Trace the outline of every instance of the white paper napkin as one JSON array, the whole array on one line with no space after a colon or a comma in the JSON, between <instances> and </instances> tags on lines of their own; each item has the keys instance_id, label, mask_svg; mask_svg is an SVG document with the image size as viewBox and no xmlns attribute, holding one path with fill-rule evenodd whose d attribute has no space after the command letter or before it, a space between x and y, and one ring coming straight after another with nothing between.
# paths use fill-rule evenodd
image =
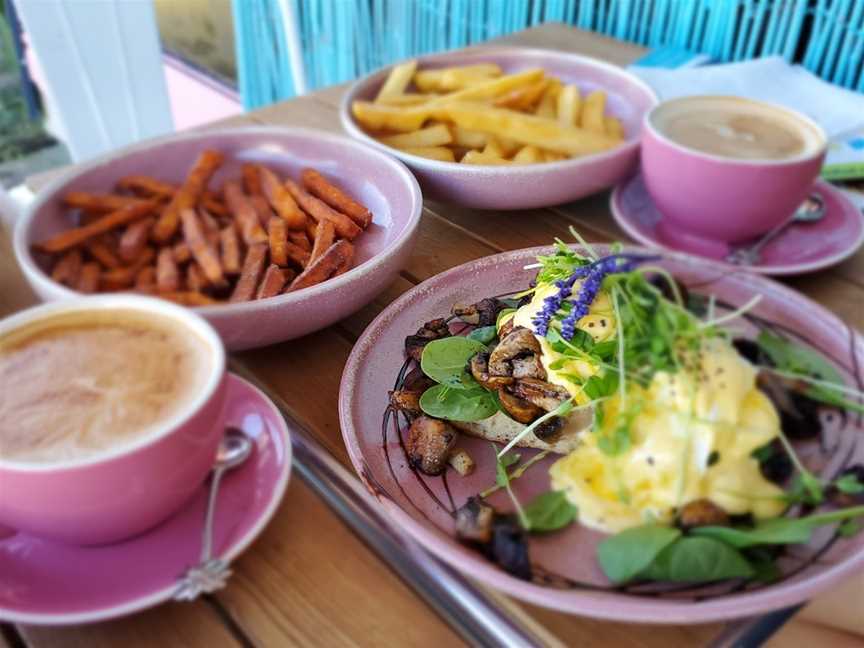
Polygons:
<instances>
[{"instance_id":1,"label":"white paper napkin","mask_svg":"<svg viewBox=\"0 0 864 648\"><path fill-rule=\"evenodd\" d=\"M807 115L822 126L830 138L864 126L864 94L847 90L826 82L798 65L790 65L780 55L737 63L701 66L693 68L672 69L632 66L628 68L652 87L662 99L701 94L736 95L786 106Z\"/></svg>"}]
</instances>

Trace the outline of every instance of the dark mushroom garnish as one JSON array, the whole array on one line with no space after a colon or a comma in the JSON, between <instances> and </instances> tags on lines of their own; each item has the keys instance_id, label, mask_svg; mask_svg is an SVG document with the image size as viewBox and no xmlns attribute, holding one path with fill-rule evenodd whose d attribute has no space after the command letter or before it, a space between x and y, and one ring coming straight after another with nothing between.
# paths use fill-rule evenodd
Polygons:
<instances>
[{"instance_id":1,"label":"dark mushroom garnish","mask_svg":"<svg viewBox=\"0 0 864 648\"><path fill-rule=\"evenodd\" d=\"M554 416L538 425L533 432L538 439L547 443L555 443L560 438L564 428L564 419L558 416Z\"/></svg>"},{"instance_id":2,"label":"dark mushroom garnish","mask_svg":"<svg viewBox=\"0 0 864 648\"><path fill-rule=\"evenodd\" d=\"M764 478L776 484L783 484L789 479L793 472L794 468L792 461L779 439L775 439L770 445L766 446L764 451L759 459L760 472Z\"/></svg>"},{"instance_id":3,"label":"dark mushroom garnish","mask_svg":"<svg viewBox=\"0 0 864 648\"><path fill-rule=\"evenodd\" d=\"M457 537L464 541L486 544L492 540L493 525L495 514L495 510L479 497L470 497L463 506L456 510L456 529Z\"/></svg>"},{"instance_id":4,"label":"dark mushroom garnish","mask_svg":"<svg viewBox=\"0 0 864 648\"><path fill-rule=\"evenodd\" d=\"M720 507L710 500L704 498L689 502L682 507L678 514L678 525L684 530L702 526L713 526L717 525L724 526L729 524L729 517L725 510Z\"/></svg>"},{"instance_id":5,"label":"dark mushroom garnish","mask_svg":"<svg viewBox=\"0 0 864 648\"><path fill-rule=\"evenodd\" d=\"M494 298L487 298L469 306L455 305L452 310L452 314L460 318L462 321L482 327L494 325L500 312L505 308L505 304Z\"/></svg>"},{"instance_id":6,"label":"dark mushroom garnish","mask_svg":"<svg viewBox=\"0 0 864 648\"><path fill-rule=\"evenodd\" d=\"M446 320L439 318L428 322L421 326L415 334L406 337L405 342L405 347L407 355L416 361L420 362L423 350L430 341L451 336Z\"/></svg>"},{"instance_id":7,"label":"dark mushroom garnish","mask_svg":"<svg viewBox=\"0 0 864 648\"><path fill-rule=\"evenodd\" d=\"M819 414L824 405L806 395L809 385L801 381L785 379L768 371L760 371L757 378L757 385L770 399L780 415L782 429L787 437L795 439L807 439L816 437L820 433L822 426Z\"/></svg>"},{"instance_id":8,"label":"dark mushroom garnish","mask_svg":"<svg viewBox=\"0 0 864 648\"><path fill-rule=\"evenodd\" d=\"M490 376L489 371L489 352L481 352L474 355L469 362L469 370L474 379L482 386L489 390L496 390L505 385L512 383L514 378L505 376Z\"/></svg>"},{"instance_id":9,"label":"dark mushroom garnish","mask_svg":"<svg viewBox=\"0 0 864 648\"><path fill-rule=\"evenodd\" d=\"M547 412L553 411L569 398L570 394L563 387L541 380L529 378L524 378L514 382L507 390L520 398L528 401Z\"/></svg>"},{"instance_id":10,"label":"dark mushroom garnish","mask_svg":"<svg viewBox=\"0 0 864 648\"><path fill-rule=\"evenodd\" d=\"M530 402L508 392L503 388L498 391L499 399L502 407L509 416L518 422L527 424L532 422L543 414L543 410Z\"/></svg>"},{"instance_id":11,"label":"dark mushroom garnish","mask_svg":"<svg viewBox=\"0 0 864 648\"><path fill-rule=\"evenodd\" d=\"M492 540L485 546L488 557L509 573L523 580L531 580L532 573L528 550L527 536L515 515L496 515L493 523Z\"/></svg>"},{"instance_id":12,"label":"dark mushroom garnish","mask_svg":"<svg viewBox=\"0 0 864 648\"><path fill-rule=\"evenodd\" d=\"M412 423L408 430L405 442L405 446L411 465L428 475L439 475L446 469L449 454L457 439L458 433L454 428L444 421L426 416L419 416Z\"/></svg>"},{"instance_id":13,"label":"dark mushroom garnish","mask_svg":"<svg viewBox=\"0 0 864 648\"><path fill-rule=\"evenodd\" d=\"M524 327L514 327L499 343L491 353L488 364L490 376L500 377L501 376L514 377L517 370L521 377L527 377L545 380L547 375L540 360L542 350L536 337L530 330Z\"/></svg>"},{"instance_id":14,"label":"dark mushroom garnish","mask_svg":"<svg viewBox=\"0 0 864 648\"><path fill-rule=\"evenodd\" d=\"M513 331L514 325L514 318L510 317L506 322L502 324L498 331L499 339L503 339Z\"/></svg>"},{"instance_id":15,"label":"dark mushroom garnish","mask_svg":"<svg viewBox=\"0 0 864 648\"><path fill-rule=\"evenodd\" d=\"M732 344L738 353L753 364L764 364L764 360L763 355L759 346L755 341L745 338L735 338L732 342Z\"/></svg>"},{"instance_id":16,"label":"dark mushroom garnish","mask_svg":"<svg viewBox=\"0 0 864 648\"><path fill-rule=\"evenodd\" d=\"M404 412L410 415L416 414L420 412L419 400L423 393L435 383L422 372L419 368L415 368L408 373L403 381L400 389L389 393L391 407Z\"/></svg>"}]
</instances>

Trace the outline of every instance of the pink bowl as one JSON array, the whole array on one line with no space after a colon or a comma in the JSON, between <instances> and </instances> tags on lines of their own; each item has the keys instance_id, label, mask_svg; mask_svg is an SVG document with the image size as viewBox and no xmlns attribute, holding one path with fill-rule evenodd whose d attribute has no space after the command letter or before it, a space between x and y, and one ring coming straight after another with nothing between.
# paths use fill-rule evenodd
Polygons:
<instances>
[{"instance_id":1,"label":"pink bowl","mask_svg":"<svg viewBox=\"0 0 864 648\"><path fill-rule=\"evenodd\" d=\"M225 352L215 330L190 311L165 301L139 296L116 294L89 297L43 305L26 310L0 321L0 334L59 313L105 311L121 308L169 317L208 345L212 364L211 371L201 391L180 414L151 433L91 457L47 463L0 460L0 524L41 537L76 544L104 544L128 538L152 528L178 510L200 486L210 471L224 430L225 376Z\"/></svg>"},{"instance_id":2,"label":"pink bowl","mask_svg":"<svg viewBox=\"0 0 864 648\"><path fill-rule=\"evenodd\" d=\"M406 163L417 176L427 197L475 208L506 210L535 208L568 202L609 188L628 175L636 164L643 117L658 101L652 89L640 80L619 67L590 58L558 51L510 47L484 47L465 51L432 55L419 58L420 69L482 63L498 63L507 74L538 67L567 83L576 83L583 93L601 89L607 92L607 110L622 121L627 136L624 144L607 152L551 163L514 166L478 166L436 161L405 153L380 143L365 133L352 116L351 105L354 100L372 100L391 69L380 70L354 84L343 99L340 109L341 122L346 131L357 139L397 157Z\"/></svg>"},{"instance_id":3,"label":"pink bowl","mask_svg":"<svg viewBox=\"0 0 864 648\"><path fill-rule=\"evenodd\" d=\"M211 147L226 153L226 162L210 183L215 188L227 179L239 177L241 163L250 161L263 162L278 172L296 178L302 168L312 166L335 180L374 212L373 224L356 240L355 267L343 275L307 289L259 301L194 308L217 329L229 351L258 347L303 336L336 322L364 306L393 281L413 249L422 208L422 196L416 180L400 162L350 139L314 130L276 127L243 127L170 136L110 154L76 168L44 189L15 227L14 250L26 278L42 300L66 299L79 294L51 280L44 265L31 252L32 244L68 228L60 198L69 191L108 192L119 178L131 174L144 174L173 183L180 183L200 150Z\"/></svg>"}]
</instances>

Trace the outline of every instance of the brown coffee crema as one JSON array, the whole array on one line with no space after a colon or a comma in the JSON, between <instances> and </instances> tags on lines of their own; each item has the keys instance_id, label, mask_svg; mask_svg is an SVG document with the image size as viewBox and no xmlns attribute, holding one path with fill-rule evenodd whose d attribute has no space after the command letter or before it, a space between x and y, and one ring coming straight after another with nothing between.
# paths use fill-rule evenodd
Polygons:
<instances>
[{"instance_id":1,"label":"brown coffee crema","mask_svg":"<svg viewBox=\"0 0 864 648\"><path fill-rule=\"evenodd\" d=\"M684 147L717 156L748 160L781 160L801 157L818 149L820 137L811 125L797 118L791 113L762 103L730 97L694 97L674 100L658 108L652 116L652 123L665 137Z\"/></svg>"},{"instance_id":2,"label":"brown coffee crema","mask_svg":"<svg viewBox=\"0 0 864 648\"><path fill-rule=\"evenodd\" d=\"M116 310L63 313L33 321L0 337L0 459L19 462L55 463L97 456L128 444L150 434L188 408L204 386L212 367L207 345L197 334L170 317L121 308Z\"/></svg>"}]
</instances>

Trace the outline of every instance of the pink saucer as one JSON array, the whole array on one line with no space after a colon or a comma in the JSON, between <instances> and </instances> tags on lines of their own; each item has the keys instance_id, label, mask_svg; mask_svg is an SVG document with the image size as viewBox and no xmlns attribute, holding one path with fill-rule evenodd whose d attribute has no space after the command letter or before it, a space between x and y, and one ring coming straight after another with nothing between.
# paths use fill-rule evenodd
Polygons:
<instances>
[{"instance_id":1,"label":"pink saucer","mask_svg":"<svg viewBox=\"0 0 864 648\"><path fill-rule=\"evenodd\" d=\"M864 218L859 210L842 192L826 182L819 180L813 190L822 197L826 206L826 214L820 222L791 226L763 248L760 263L752 266L730 266L736 269L769 275L796 275L826 268L839 263L853 254L864 242ZM615 221L634 240L651 247L690 253L723 262L726 252L723 244L713 253L704 249L696 250L686 244L686 236L670 237L663 232L663 215L658 211L645 187L641 173L637 173L618 185L612 193L610 205Z\"/></svg>"},{"instance_id":2,"label":"pink saucer","mask_svg":"<svg viewBox=\"0 0 864 648\"><path fill-rule=\"evenodd\" d=\"M170 600L175 592L178 576L198 561L208 482L182 510L164 524L132 540L102 547L79 547L49 542L20 533L0 541L0 621L45 625L78 624L121 616ZM281 500L289 479L291 464L291 447L287 428L282 417L267 397L240 377L228 375L227 423L242 429L255 440L255 451L246 464L224 476L219 493L214 525L214 554L231 561L247 548L269 521Z\"/></svg>"}]
</instances>

